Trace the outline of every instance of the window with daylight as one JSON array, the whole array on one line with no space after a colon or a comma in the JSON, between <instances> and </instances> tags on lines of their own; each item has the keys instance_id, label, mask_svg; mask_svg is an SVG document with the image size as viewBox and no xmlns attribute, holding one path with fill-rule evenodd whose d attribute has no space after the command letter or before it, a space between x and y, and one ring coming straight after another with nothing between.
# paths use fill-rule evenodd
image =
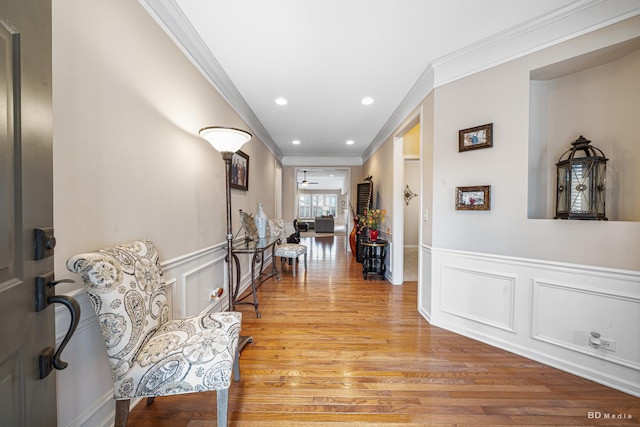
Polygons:
<instances>
[{"instance_id":1,"label":"window with daylight","mask_svg":"<svg viewBox=\"0 0 640 427\"><path fill-rule=\"evenodd\" d=\"M298 218L310 218L319 217L323 215L332 215L335 217L337 214L337 194L332 194L309 193L299 194L299 207Z\"/></svg>"}]
</instances>

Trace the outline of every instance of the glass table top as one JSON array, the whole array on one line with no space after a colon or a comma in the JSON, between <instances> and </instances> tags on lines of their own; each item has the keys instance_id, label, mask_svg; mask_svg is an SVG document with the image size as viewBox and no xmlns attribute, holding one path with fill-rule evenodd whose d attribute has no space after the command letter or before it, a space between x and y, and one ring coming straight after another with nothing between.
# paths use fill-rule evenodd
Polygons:
<instances>
[{"instance_id":1,"label":"glass table top","mask_svg":"<svg viewBox=\"0 0 640 427\"><path fill-rule=\"evenodd\" d=\"M241 238L234 240L232 247L234 252L248 252L250 253L267 249L278 241L278 236L269 236L269 235L264 238L255 237L251 239L245 238Z\"/></svg>"}]
</instances>

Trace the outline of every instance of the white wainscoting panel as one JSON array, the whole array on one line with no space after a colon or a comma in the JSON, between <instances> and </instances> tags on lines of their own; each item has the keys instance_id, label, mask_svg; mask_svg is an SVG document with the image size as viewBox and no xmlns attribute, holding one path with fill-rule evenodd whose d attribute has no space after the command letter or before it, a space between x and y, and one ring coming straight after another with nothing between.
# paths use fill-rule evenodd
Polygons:
<instances>
[{"instance_id":1,"label":"white wainscoting panel","mask_svg":"<svg viewBox=\"0 0 640 427\"><path fill-rule=\"evenodd\" d=\"M175 318L185 317L198 314L212 306L216 306L219 310L226 309L226 297L227 293L226 272L226 264L224 260L226 253L226 243L212 246L162 263L165 281L174 284L173 289L172 313ZM209 297L210 293L219 287L223 287L225 291L224 297L217 301L211 301Z\"/></svg>"},{"instance_id":2,"label":"white wainscoting panel","mask_svg":"<svg viewBox=\"0 0 640 427\"><path fill-rule=\"evenodd\" d=\"M418 299L418 310L429 323L431 321L432 299L432 266L431 247L426 245L420 246L419 255L419 266Z\"/></svg>"},{"instance_id":3,"label":"white wainscoting panel","mask_svg":"<svg viewBox=\"0 0 640 427\"><path fill-rule=\"evenodd\" d=\"M176 307L177 307L175 295L176 293L176 286L177 280L173 279L166 280L166 277L165 279L167 296L167 299L171 315L175 318L177 314L176 313Z\"/></svg>"},{"instance_id":4,"label":"white wainscoting panel","mask_svg":"<svg viewBox=\"0 0 640 427\"><path fill-rule=\"evenodd\" d=\"M379 239L384 239L389 243L385 249L386 254L385 259L385 279L394 285L399 285L403 282L394 283L393 264L394 266L393 247L393 234L381 229L379 233Z\"/></svg>"},{"instance_id":5,"label":"white wainscoting panel","mask_svg":"<svg viewBox=\"0 0 640 427\"><path fill-rule=\"evenodd\" d=\"M499 273L448 266L442 266L441 277L446 286L442 286L440 306L442 310L448 313L511 332L515 332L514 318L515 312L515 276Z\"/></svg>"},{"instance_id":6,"label":"white wainscoting panel","mask_svg":"<svg viewBox=\"0 0 640 427\"><path fill-rule=\"evenodd\" d=\"M426 277L421 278L419 294L419 311L432 324L640 397L640 271L619 270L588 266L434 248L422 249L422 275L430 275L430 283ZM616 342L616 352L593 348L588 345L589 334L593 331Z\"/></svg>"},{"instance_id":7,"label":"white wainscoting panel","mask_svg":"<svg viewBox=\"0 0 640 427\"><path fill-rule=\"evenodd\" d=\"M532 330L533 338L571 350L585 353L595 357L640 371L640 352L632 346L637 343L637 337L640 332L640 298L593 288L586 288L575 285L534 279L534 304ZM616 343L615 352L602 349L596 350L588 345L591 332L600 333L602 338L613 339Z\"/></svg>"},{"instance_id":8,"label":"white wainscoting panel","mask_svg":"<svg viewBox=\"0 0 640 427\"><path fill-rule=\"evenodd\" d=\"M226 272L225 262L219 262L224 260L224 255L213 260L181 273L180 275L181 315L182 317L194 315L200 313L214 301L210 296L211 292L215 289L221 287L226 289L226 282L224 273Z\"/></svg>"},{"instance_id":9,"label":"white wainscoting panel","mask_svg":"<svg viewBox=\"0 0 640 427\"><path fill-rule=\"evenodd\" d=\"M393 249L394 251L393 243L391 235L385 235L384 237L388 242L387 247L383 249L386 251L385 262L385 279L389 281L390 283L395 285L402 284L402 282L398 283L394 283L393 278L394 280L393 269Z\"/></svg>"},{"instance_id":10,"label":"white wainscoting panel","mask_svg":"<svg viewBox=\"0 0 640 427\"><path fill-rule=\"evenodd\" d=\"M75 332L61 356L62 361L68 362L67 368L61 371L54 371L57 376L58 426L91 426L112 425L115 407L113 396L113 383L111 377L111 371L105 349L104 341L90 299L84 289L80 289L68 295L77 299L81 309L80 321ZM68 329L70 317L67 309L62 306L56 306L56 346L59 346Z\"/></svg>"}]
</instances>

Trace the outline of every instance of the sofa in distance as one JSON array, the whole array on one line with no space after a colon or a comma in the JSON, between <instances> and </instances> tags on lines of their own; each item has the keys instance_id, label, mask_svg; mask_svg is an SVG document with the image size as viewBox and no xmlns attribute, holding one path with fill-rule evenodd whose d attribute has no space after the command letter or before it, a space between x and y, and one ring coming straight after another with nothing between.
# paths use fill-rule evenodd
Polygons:
<instances>
[{"instance_id":1,"label":"sofa in distance","mask_svg":"<svg viewBox=\"0 0 640 427\"><path fill-rule=\"evenodd\" d=\"M315 220L315 233L334 233L334 217L330 215L327 216L315 217L314 222Z\"/></svg>"}]
</instances>

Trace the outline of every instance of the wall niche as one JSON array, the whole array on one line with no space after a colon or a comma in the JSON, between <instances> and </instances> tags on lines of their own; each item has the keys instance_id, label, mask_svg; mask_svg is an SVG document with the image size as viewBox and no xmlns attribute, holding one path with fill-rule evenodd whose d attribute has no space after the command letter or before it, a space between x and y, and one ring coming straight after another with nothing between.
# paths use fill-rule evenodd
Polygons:
<instances>
[{"instance_id":1,"label":"wall niche","mask_svg":"<svg viewBox=\"0 0 640 427\"><path fill-rule=\"evenodd\" d=\"M556 163L562 154L571 147L570 143L582 135L603 151L609 160L607 164L606 203L606 216L613 221L640 221L640 136L640 37L530 71L530 113L528 175L528 219L549 219L555 216Z\"/></svg>"}]
</instances>

